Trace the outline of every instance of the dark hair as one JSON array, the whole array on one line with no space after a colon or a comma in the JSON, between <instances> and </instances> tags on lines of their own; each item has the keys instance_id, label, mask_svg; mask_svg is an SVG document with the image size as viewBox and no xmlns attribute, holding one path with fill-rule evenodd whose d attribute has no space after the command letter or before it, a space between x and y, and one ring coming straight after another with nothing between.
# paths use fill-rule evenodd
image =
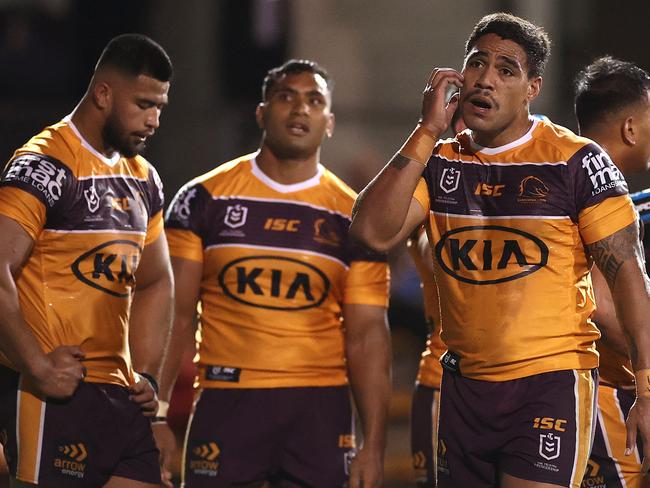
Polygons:
<instances>
[{"instance_id":1,"label":"dark hair","mask_svg":"<svg viewBox=\"0 0 650 488\"><path fill-rule=\"evenodd\" d=\"M281 66L270 69L265 76L262 87L262 100L266 101L273 88L276 84L283 76L308 72L321 76L325 81L331 94L333 87L333 82L326 70L314 61L303 59L290 59Z\"/></svg>"},{"instance_id":2,"label":"dark hair","mask_svg":"<svg viewBox=\"0 0 650 488\"><path fill-rule=\"evenodd\" d=\"M650 90L650 75L646 71L632 63L616 59L610 56L605 56L597 59L583 69L576 77L574 98L575 112L579 127L583 130L602 119L608 114L612 114L627 106L648 100L648 90Z\"/></svg>"},{"instance_id":3,"label":"dark hair","mask_svg":"<svg viewBox=\"0 0 650 488\"><path fill-rule=\"evenodd\" d=\"M146 75L164 82L172 80L173 70L171 61L164 49L157 43L145 35L139 34L122 34L112 39L104 49L97 63L95 70L108 66L115 68L126 74L134 76Z\"/></svg>"},{"instance_id":4,"label":"dark hair","mask_svg":"<svg viewBox=\"0 0 650 488\"><path fill-rule=\"evenodd\" d=\"M528 72L528 77L535 77L543 74L551 49L551 44L549 36L543 28L535 25L528 21L508 13L500 12L485 16L476 24L465 45L465 55L467 55L480 37L492 33L497 35L503 39L514 41L523 49L527 56Z\"/></svg>"}]
</instances>

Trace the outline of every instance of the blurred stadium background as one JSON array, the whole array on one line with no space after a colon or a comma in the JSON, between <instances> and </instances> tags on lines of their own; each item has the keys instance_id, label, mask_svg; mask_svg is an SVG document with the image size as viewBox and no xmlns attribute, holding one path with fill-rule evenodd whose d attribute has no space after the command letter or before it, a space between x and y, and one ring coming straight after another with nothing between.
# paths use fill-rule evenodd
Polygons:
<instances>
[{"instance_id":1,"label":"blurred stadium background","mask_svg":"<svg viewBox=\"0 0 650 488\"><path fill-rule=\"evenodd\" d=\"M578 69L597 56L608 53L650 69L650 1L563 0L184 0L0 0L0 156L7 161L13 150L40 129L69 113L85 90L95 61L108 39L122 32L144 32L163 44L176 66L169 107L163 113L162 124L145 155L159 169L169 199L185 181L237 156L255 150L260 136L253 117L265 71L291 57L312 58L325 66L335 79L334 103L337 125L334 137L325 144L322 162L359 191L392 155L417 121L422 89L433 66L461 67L466 37L479 17L494 11L509 11L545 26L553 39L553 53L545 76L542 94L532 109L573 130L572 81ZM418 278L406 255L398 250L392 254L393 291L390 318L394 344L394 393L386 465L386 487L413 486L409 449L408 422L410 395L426 333L422 317ZM633 191L650 185L650 177L640 177L629 182Z\"/></svg>"}]
</instances>

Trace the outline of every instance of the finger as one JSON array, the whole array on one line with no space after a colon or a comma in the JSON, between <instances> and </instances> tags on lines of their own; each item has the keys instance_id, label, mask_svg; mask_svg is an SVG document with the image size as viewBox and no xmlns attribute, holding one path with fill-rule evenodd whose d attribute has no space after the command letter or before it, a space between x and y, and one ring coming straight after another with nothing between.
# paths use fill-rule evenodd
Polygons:
<instances>
[{"instance_id":1,"label":"finger","mask_svg":"<svg viewBox=\"0 0 650 488\"><path fill-rule=\"evenodd\" d=\"M77 359L81 359L85 358L85 354L81 348L81 347L77 345L72 345L74 346L62 346L62 347L66 352L72 356Z\"/></svg>"},{"instance_id":2,"label":"finger","mask_svg":"<svg viewBox=\"0 0 650 488\"><path fill-rule=\"evenodd\" d=\"M642 476L646 476L650 470L650 456L644 455L642 464L641 469L641 474Z\"/></svg>"},{"instance_id":3,"label":"finger","mask_svg":"<svg viewBox=\"0 0 650 488\"><path fill-rule=\"evenodd\" d=\"M637 438L637 429L636 422L632 418L628 418L626 425L626 443L625 456L629 456L633 453L633 448L636 444Z\"/></svg>"},{"instance_id":4,"label":"finger","mask_svg":"<svg viewBox=\"0 0 650 488\"><path fill-rule=\"evenodd\" d=\"M140 394L146 391L147 381L140 381L140 382L132 384L129 387L129 391L132 393L136 394Z\"/></svg>"},{"instance_id":5,"label":"finger","mask_svg":"<svg viewBox=\"0 0 650 488\"><path fill-rule=\"evenodd\" d=\"M433 89L442 85L446 86L449 84L453 84L459 87L462 87L462 83L464 79L463 75L454 70L447 68L443 69L440 69L435 72L429 82L429 86Z\"/></svg>"},{"instance_id":6,"label":"finger","mask_svg":"<svg viewBox=\"0 0 650 488\"><path fill-rule=\"evenodd\" d=\"M151 403L157 404L156 398L154 394L150 391L147 391L136 394L130 395L129 398L132 401L138 404Z\"/></svg>"}]
</instances>

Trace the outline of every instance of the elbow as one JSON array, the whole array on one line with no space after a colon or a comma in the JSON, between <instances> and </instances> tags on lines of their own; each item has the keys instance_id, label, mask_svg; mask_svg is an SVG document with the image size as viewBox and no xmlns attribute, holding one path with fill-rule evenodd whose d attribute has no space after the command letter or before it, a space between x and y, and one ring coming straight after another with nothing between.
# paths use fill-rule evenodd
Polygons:
<instances>
[{"instance_id":1,"label":"elbow","mask_svg":"<svg viewBox=\"0 0 650 488\"><path fill-rule=\"evenodd\" d=\"M351 239L368 249L378 253L387 253L392 247L392 243L379 239L372 233L370 229L365 228L357 223L353 220L349 229L349 235Z\"/></svg>"}]
</instances>

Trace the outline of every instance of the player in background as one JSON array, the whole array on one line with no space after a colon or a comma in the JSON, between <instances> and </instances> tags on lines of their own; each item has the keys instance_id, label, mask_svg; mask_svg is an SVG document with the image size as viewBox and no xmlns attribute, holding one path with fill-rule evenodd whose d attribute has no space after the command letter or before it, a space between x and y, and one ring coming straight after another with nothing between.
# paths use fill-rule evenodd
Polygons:
<instances>
[{"instance_id":1,"label":"player in background","mask_svg":"<svg viewBox=\"0 0 650 488\"><path fill-rule=\"evenodd\" d=\"M650 486L650 481L641 465L641 453L636 444L630 444L630 452L626 453L626 433L625 420L635 399L635 379L625 335L617 319L614 303L605 278L598 268L594 266L592 273L597 308L592 317L602 334L596 346L600 355L596 434L585 479L586 486L596 486L637 488ZM627 177L646 172L650 167L650 77L647 72L632 63L606 56L595 60L580 72L575 81L575 111L580 133L596 142L604 149L621 172ZM650 216L647 203L650 192L647 190L630 195L644 224ZM647 271L650 233L642 225L642 235L646 258L645 262ZM642 440L639 436L637 445L642 446Z\"/></svg>"},{"instance_id":2,"label":"player in background","mask_svg":"<svg viewBox=\"0 0 650 488\"><path fill-rule=\"evenodd\" d=\"M183 484L187 487L258 486L267 481L286 486L333 487L349 482L351 488L380 486L382 477L386 419L390 388L390 347L386 319L388 272L385 255L369 252L350 241L348 231L355 192L320 163L321 144L334 130L330 76L314 61L292 60L268 72L262 88L262 102L257 106L256 119L263 132L260 150L221 165L185 185L176 196L165 220L177 288L173 338L162 376L161 399L168 402L181 354L178 338L193 334L197 302L201 305L198 351L197 393L184 448ZM164 460L173 449L173 436L162 418L154 427ZM361 417L363 444L356 450L350 392Z\"/></svg>"}]
</instances>

